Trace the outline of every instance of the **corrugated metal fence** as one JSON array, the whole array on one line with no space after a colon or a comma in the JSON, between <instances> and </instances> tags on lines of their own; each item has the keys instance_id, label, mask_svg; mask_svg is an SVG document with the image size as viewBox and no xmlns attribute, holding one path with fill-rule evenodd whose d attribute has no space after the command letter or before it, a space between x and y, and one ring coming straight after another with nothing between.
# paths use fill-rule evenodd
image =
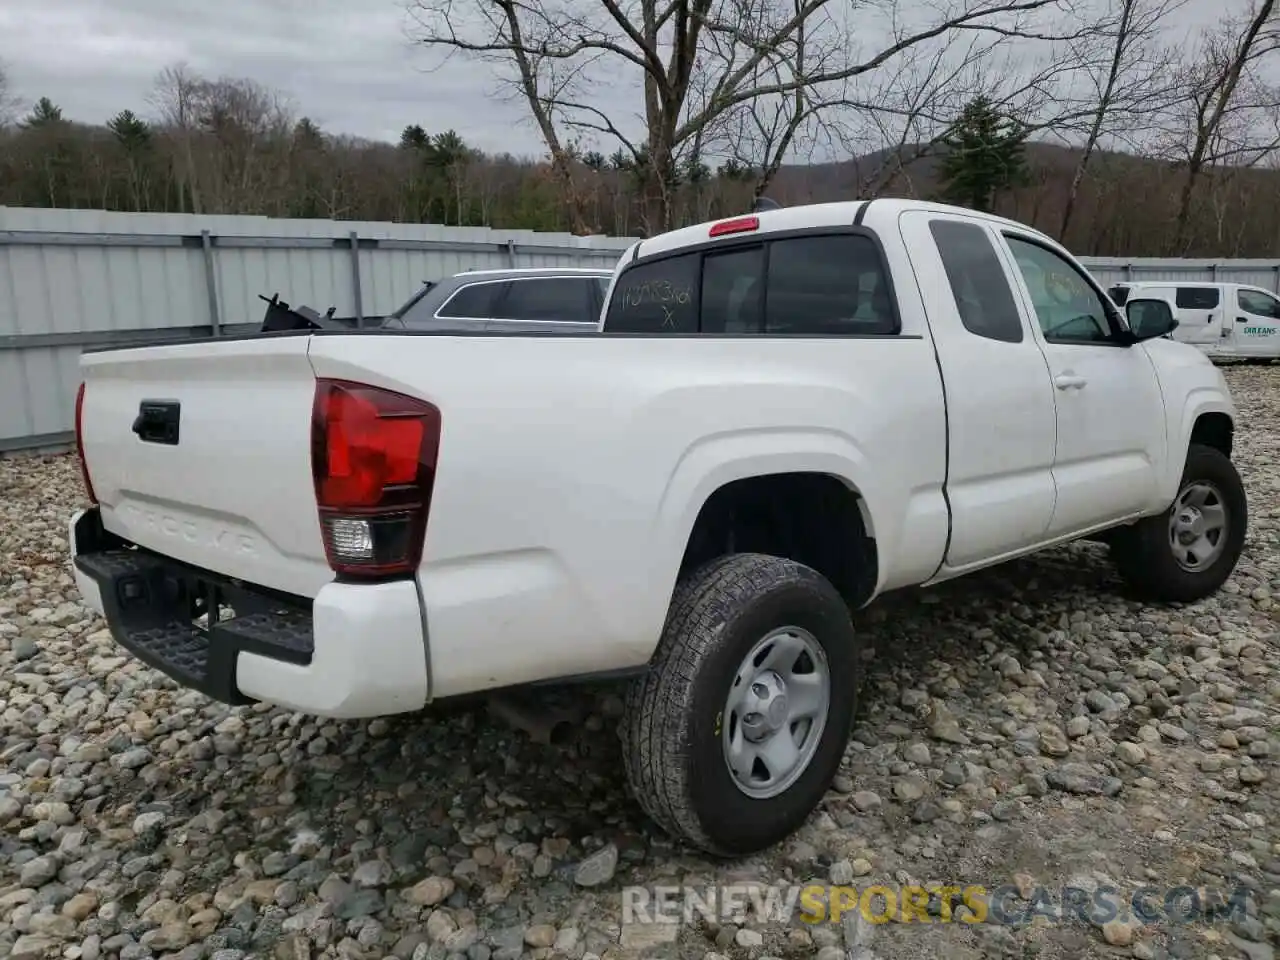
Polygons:
<instances>
[{"instance_id":1,"label":"corrugated metal fence","mask_svg":"<svg viewBox=\"0 0 1280 960\"><path fill-rule=\"evenodd\" d=\"M391 312L428 280L437 280L463 270L512 266L612 266L633 239L407 224L37 209L0 207L0 451L62 447L70 438L81 348L142 339L158 341L257 330L266 306L258 297L277 293L291 305L305 304L323 312L332 305L340 316L375 316ZM1104 285L1127 279L1223 279L1262 285L1280 292L1280 261L1208 261L1089 259L1084 262Z\"/></svg>"},{"instance_id":2,"label":"corrugated metal fence","mask_svg":"<svg viewBox=\"0 0 1280 960\"><path fill-rule=\"evenodd\" d=\"M258 330L267 306L258 297L276 294L292 305L305 304L321 312L334 305L339 316L365 317L389 314L429 280L437 280L471 268L590 266L612 268L630 240L517 230L345 221L285 220L248 216L204 216L0 207L0 451L63 446L71 438L79 354L84 347L143 339L160 341Z\"/></svg>"}]
</instances>

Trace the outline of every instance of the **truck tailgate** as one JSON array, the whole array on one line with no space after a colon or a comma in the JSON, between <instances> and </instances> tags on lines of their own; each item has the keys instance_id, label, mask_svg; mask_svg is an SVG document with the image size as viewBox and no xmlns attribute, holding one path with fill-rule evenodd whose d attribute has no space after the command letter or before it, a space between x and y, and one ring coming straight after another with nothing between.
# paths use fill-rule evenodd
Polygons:
<instances>
[{"instance_id":1,"label":"truck tailgate","mask_svg":"<svg viewBox=\"0 0 1280 960\"><path fill-rule=\"evenodd\" d=\"M183 344L85 354L80 362L85 383L81 424L87 469L107 529L139 545L203 569L300 596L312 597L334 577L325 560L311 473L310 428L316 378L307 357L310 336L283 337Z\"/></svg>"}]
</instances>

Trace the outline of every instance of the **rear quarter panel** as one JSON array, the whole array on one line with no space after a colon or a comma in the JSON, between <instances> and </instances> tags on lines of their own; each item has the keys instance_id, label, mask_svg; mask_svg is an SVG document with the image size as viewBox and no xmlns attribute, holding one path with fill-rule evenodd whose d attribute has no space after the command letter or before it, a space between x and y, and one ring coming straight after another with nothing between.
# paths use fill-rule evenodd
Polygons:
<instances>
[{"instance_id":1,"label":"rear quarter panel","mask_svg":"<svg viewBox=\"0 0 1280 960\"><path fill-rule=\"evenodd\" d=\"M431 400L443 412L439 464L420 575L429 635L433 696L644 664L659 638L687 538L702 504L722 483L767 472L816 471L835 475L864 494L872 519L884 576L923 580L939 562L946 536L944 407L932 347L928 339L635 338L594 334L578 337L316 336L310 354L317 375L361 380Z\"/></svg>"}]
</instances>

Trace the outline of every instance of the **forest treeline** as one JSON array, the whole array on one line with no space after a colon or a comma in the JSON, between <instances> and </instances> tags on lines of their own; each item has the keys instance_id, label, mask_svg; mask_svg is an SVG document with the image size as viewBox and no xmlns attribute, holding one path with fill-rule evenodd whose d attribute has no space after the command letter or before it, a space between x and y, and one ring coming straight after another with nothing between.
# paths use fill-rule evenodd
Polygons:
<instances>
[{"instance_id":1,"label":"forest treeline","mask_svg":"<svg viewBox=\"0 0 1280 960\"><path fill-rule=\"evenodd\" d=\"M1112 0L1091 20L1057 0L940 0L943 20L895 40L892 48L847 60L830 32L835 4L854 0L668 0L669 31L659 39L643 18L659 0L639 0L634 25L611 0L582 0L598 17L570 23L560 8L534 11L506 0L476 0L475 8L510 16L491 20L485 56L506 61L547 147L541 158L485 154L468 144L465 131L432 129L426 100L422 124L405 127L398 143L374 142L321 128L291 107L288 95L247 78L201 76L182 63L165 68L143 103L125 105L104 125L80 122L51 99L0 86L0 205L417 222L639 235L748 209L761 193L785 204L895 195L945 200L1014 217L1054 235L1083 256L1280 257L1280 14L1273 0L1238 0L1221 24L1194 38L1171 41L1169 29L1186 0ZM646 128L630 136L560 77L578 55L616 56L644 94ZM429 53L473 52L448 0L415 0L419 41ZM561 35L579 38L571 47L553 46ZM652 57L663 39L671 53Z\"/></svg>"}]
</instances>

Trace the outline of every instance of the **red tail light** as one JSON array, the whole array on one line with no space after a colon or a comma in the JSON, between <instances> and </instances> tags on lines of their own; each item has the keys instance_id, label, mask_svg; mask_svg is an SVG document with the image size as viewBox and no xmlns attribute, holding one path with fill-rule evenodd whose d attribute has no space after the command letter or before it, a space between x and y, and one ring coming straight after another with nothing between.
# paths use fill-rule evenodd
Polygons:
<instances>
[{"instance_id":1,"label":"red tail light","mask_svg":"<svg viewBox=\"0 0 1280 960\"><path fill-rule=\"evenodd\" d=\"M316 384L312 423L312 471L326 555L331 568L338 574L360 577L385 577L412 573L420 562L436 468L441 426L440 411L430 403L387 390L353 382L321 379Z\"/></svg>"},{"instance_id":2,"label":"red tail light","mask_svg":"<svg viewBox=\"0 0 1280 960\"><path fill-rule=\"evenodd\" d=\"M91 503L98 504L88 470L83 441L83 406L85 391L85 383L81 382L76 393L74 425L77 455L80 463L83 484L88 497Z\"/></svg>"},{"instance_id":3,"label":"red tail light","mask_svg":"<svg viewBox=\"0 0 1280 960\"><path fill-rule=\"evenodd\" d=\"M709 236L713 238L724 235L748 232L752 232L759 229L759 219L756 215L717 222L709 229Z\"/></svg>"}]
</instances>

